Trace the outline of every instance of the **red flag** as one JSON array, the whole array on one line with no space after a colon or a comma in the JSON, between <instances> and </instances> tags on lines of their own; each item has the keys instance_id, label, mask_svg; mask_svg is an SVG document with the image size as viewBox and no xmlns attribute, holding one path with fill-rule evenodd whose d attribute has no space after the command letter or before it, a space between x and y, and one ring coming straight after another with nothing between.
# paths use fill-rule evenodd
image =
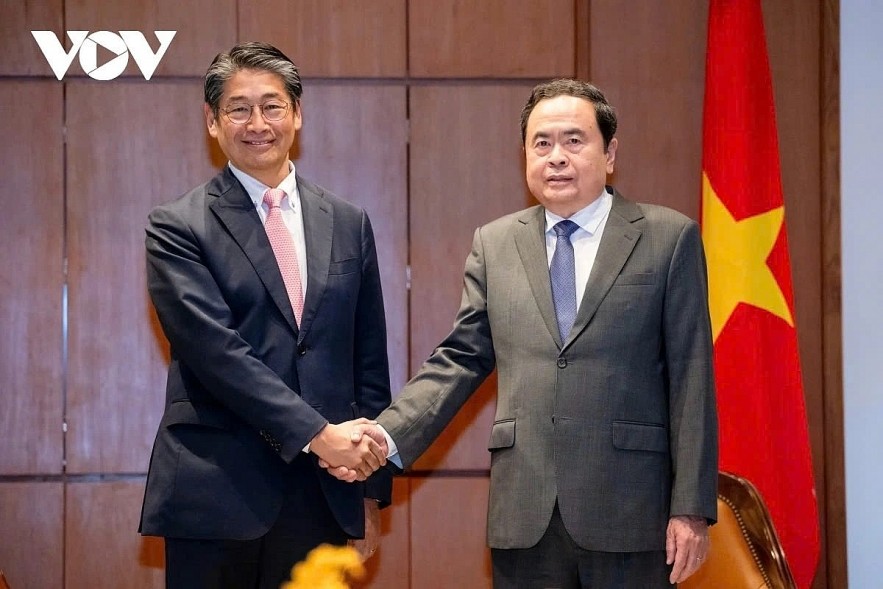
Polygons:
<instances>
[{"instance_id":1,"label":"red flag","mask_svg":"<svg viewBox=\"0 0 883 589\"><path fill-rule=\"evenodd\" d=\"M813 581L819 550L818 518L794 313L792 285L785 224L774 103L760 0L710 0L703 138L702 233L708 259L710 306L714 338L714 351L720 425L720 468L743 476L757 485L769 509L798 586L807 589Z\"/></svg>"}]
</instances>

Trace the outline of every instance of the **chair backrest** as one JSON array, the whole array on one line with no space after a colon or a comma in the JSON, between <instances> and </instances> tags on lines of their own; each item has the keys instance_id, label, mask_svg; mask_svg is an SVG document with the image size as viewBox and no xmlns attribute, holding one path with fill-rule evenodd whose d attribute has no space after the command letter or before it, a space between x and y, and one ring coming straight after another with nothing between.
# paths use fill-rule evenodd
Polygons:
<instances>
[{"instance_id":1,"label":"chair backrest","mask_svg":"<svg viewBox=\"0 0 883 589\"><path fill-rule=\"evenodd\" d=\"M718 480L718 523L710 528L711 549L704 565L684 583L679 584L680 589L696 589L725 587L729 589L797 589L768 511L758 491L748 480L730 473L720 472Z\"/></svg>"}]
</instances>

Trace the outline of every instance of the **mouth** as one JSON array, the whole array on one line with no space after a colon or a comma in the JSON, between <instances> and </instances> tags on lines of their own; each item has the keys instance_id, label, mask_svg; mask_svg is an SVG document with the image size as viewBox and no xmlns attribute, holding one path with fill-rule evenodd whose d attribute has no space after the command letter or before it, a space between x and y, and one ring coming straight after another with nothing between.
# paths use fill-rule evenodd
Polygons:
<instances>
[{"instance_id":1,"label":"mouth","mask_svg":"<svg viewBox=\"0 0 883 589\"><path fill-rule=\"evenodd\" d=\"M546 183L553 185L562 184L571 182L573 179L567 176L550 176L546 178Z\"/></svg>"},{"instance_id":2,"label":"mouth","mask_svg":"<svg viewBox=\"0 0 883 589\"><path fill-rule=\"evenodd\" d=\"M254 147L261 147L269 145L273 143L274 139L265 139L263 140L243 140L243 143L249 146Z\"/></svg>"}]
</instances>

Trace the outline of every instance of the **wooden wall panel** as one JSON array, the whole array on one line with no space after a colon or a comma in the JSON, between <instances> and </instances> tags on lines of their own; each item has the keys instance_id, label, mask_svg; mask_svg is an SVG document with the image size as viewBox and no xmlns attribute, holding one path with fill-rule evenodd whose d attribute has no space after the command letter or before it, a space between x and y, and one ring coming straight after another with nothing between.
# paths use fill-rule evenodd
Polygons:
<instances>
[{"instance_id":1,"label":"wooden wall panel","mask_svg":"<svg viewBox=\"0 0 883 589\"><path fill-rule=\"evenodd\" d=\"M202 110L201 85L197 83L130 82L105 83L73 82L68 85L67 100L68 149L67 166L68 190L69 294L68 472L145 472L154 435L163 407L167 353L165 340L155 322L146 290L145 275L144 230L149 210L156 204L167 202L214 175Z\"/></svg>"},{"instance_id":2,"label":"wooden wall panel","mask_svg":"<svg viewBox=\"0 0 883 589\"><path fill-rule=\"evenodd\" d=\"M830 524L825 516L826 493L825 476L825 443L826 421L824 398L823 352L822 281L823 258L821 249L823 240L822 205L820 92L821 84L821 12L818 4L791 0L785 2L766 0L763 5L779 135L780 157L793 282L795 286L795 317L800 348L804 388L816 482L817 500L820 512L822 552L813 588L825 588L827 573L825 527Z\"/></svg>"},{"instance_id":3,"label":"wooden wall panel","mask_svg":"<svg viewBox=\"0 0 883 589\"><path fill-rule=\"evenodd\" d=\"M411 503L412 565L411 584L412 588L447 587L460 587L472 589L491 588L491 574L490 553L486 543L486 521L489 478L432 478L412 480Z\"/></svg>"},{"instance_id":4,"label":"wooden wall panel","mask_svg":"<svg viewBox=\"0 0 883 589\"><path fill-rule=\"evenodd\" d=\"M485 0L478 2L467 0L411 0L408 5L409 41L409 67L411 76L439 78L495 77L523 78L573 76L575 69L575 4L573 0Z\"/></svg>"},{"instance_id":5,"label":"wooden wall panel","mask_svg":"<svg viewBox=\"0 0 883 589\"><path fill-rule=\"evenodd\" d=\"M0 266L0 320L4 333L0 354L0 434L3 448L0 452L0 474L60 474L62 466L62 353L63 337L62 326L64 205L62 163L62 85L54 81L0 81L0 102L6 115L0 119L0 134L10 139L0 144L0 158L4 162L0 174L0 200L3 212L0 216L0 251L4 252Z\"/></svg>"},{"instance_id":6,"label":"wooden wall panel","mask_svg":"<svg viewBox=\"0 0 883 589\"><path fill-rule=\"evenodd\" d=\"M479 226L505 214L523 209L530 203L524 178L519 126L520 111L530 92L531 84L514 85L442 86L417 86L411 88L410 109L411 131L410 158L410 228L409 233L411 272L411 365L413 374L450 329L459 306L462 289L464 262L470 250L474 231ZM487 468L490 460L486 448L493 416L494 383L490 382L472 399L425 457L417 464L416 468Z\"/></svg>"},{"instance_id":7,"label":"wooden wall panel","mask_svg":"<svg viewBox=\"0 0 883 589\"><path fill-rule=\"evenodd\" d=\"M186 2L175 0L125 0L110 2L103 0L66 0L65 5L65 29L70 30L106 31L135 30L142 32L153 50L157 50L160 45L153 32L157 30L173 30L177 32L153 76L183 75L203 76L215 55L232 47L236 41L236 0L193 0ZM141 77L141 73L130 55L125 75ZM70 69L71 75L85 75L78 59L74 59ZM108 51L99 50L99 65L107 62L101 58L102 52L112 56Z\"/></svg>"},{"instance_id":8,"label":"wooden wall panel","mask_svg":"<svg viewBox=\"0 0 883 589\"><path fill-rule=\"evenodd\" d=\"M51 482L0 482L0 522L2 529L0 536L0 567L3 571L11 588L16 589L62 587L63 571L63 487L61 483Z\"/></svg>"},{"instance_id":9,"label":"wooden wall panel","mask_svg":"<svg viewBox=\"0 0 883 589\"><path fill-rule=\"evenodd\" d=\"M824 472L817 474L817 481L823 478L825 487L823 529L825 536L822 546L827 578L825 583L821 574L817 574L815 587L847 587L847 563L843 375L843 344L841 278L842 272L840 192L840 48L839 0L823 0L820 28L822 32L821 59L821 185L822 315L824 423L823 431L825 451Z\"/></svg>"},{"instance_id":10,"label":"wooden wall panel","mask_svg":"<svg viewBox=\"0 0 883 589\"><path fill-rule=\"evenodd\" d=\"M353 2L349 0L301 0L294 2L283 0L271 0L260 2L239 2L239 38L243 41L262 40L277 46L297 64L305 77L402 77L406 70L406 55L405 0L375 0L371 2Z\"/></svg>"},{"instance_id":11,"label":"wooden wall panel","mask_svg":"<svg viewBox=\"0 0 883 589\"><path fill-rule=\"evenodd\" d=\"M331 190L341 197L365 208L370 216L375 235L383 284L388 334L391 378L394 393L399 390L407 378L408 344L406 267L408 262L407 223L407 117L405 88L400 86L307 85L303 100L304 124L297 152L298 172L312 181Z\"/></svg>"},{"instance_id":12,"label":"wooden wall panel","mask_svg":"<svg viewBox=\"0 0 883 589\"><path fill-rule=\"evenodd\" d=\"M164 584L164 550L162 540L157 538L144 538L137 533L144 483L140 481L127 481L71 483L67 485L66 497L65 556L65 586L70 588L111 589L122 587L129 589L163 588Z\"/></svg>"},{"instance_id":13,"label":"wooden wall panel","mask_svg":"<svg viewBox=\"0 0 883 589\"><path fill-rule=\"evenodd\" d=\"M381 511L381 543L375 556L366 563L367 576L353 585L353 589L409 589L410 551L410 503L409 498L410 480L406 478L395 478L393 486L392 505Z\"/></svg>"},{"instance_id":14,"label":"wooden wall panel","mask_svg":"<svg viewBox=\"0 0 883 589\"><path fill-rule=\"evenodd\" d=\"M42 0L44 1L6 2L3 6L3 17L0 21L0 75L44 75L53 76L52 71L31 33L34 30L50 30L67 41L62 32L62 0Z\"/></svg>"},{"instance_id":15,"label":"wooden wall panel","mask_svg":"<svg viewBox=\"0 0 883 589\"><path fill-rule=\"evenodd\" d=\"M626 19L622 4L613 0L594 0L591 7L591 81L601 89L616 110L619 122L617 134L619 144L613 183L627 198L670 206L696 219L699 211L701 164L702 113L704 90L704 58L707 29L708 0L690 0L674 3L640 0L630 3Z\"/></svg>"}]
</instances>

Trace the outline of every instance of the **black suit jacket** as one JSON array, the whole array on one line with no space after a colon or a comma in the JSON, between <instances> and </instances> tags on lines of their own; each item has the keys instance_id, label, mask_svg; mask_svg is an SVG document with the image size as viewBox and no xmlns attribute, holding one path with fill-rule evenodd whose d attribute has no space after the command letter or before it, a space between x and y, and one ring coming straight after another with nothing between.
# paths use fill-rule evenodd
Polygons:
<instances>
[{"instance_id":1,"label":"black suit jacket","mask_svg":"<svg viewBox=\"0 0 883 589\"><path fill-rule=\"evenodd\" d=\"M227 167L219 175L170 204L158 207L150 213L146 240L148 289L171 350L165 408L151 457L140 527L142 534L184 538L251 539L265 534L279 513L288 465L327 422L337 423L362 416L374 417L390 402L384 309L373 233L366 212L299 178L297 182L303 211L308 277L303 316L298 328L270 243L253 202ZM343 484L316 467L323 491L338 522L347 533L358 538L364 534L364 496L389 503L392 483L388 473L378 472L364 484Z\"/></svg>"}]
</instances>

